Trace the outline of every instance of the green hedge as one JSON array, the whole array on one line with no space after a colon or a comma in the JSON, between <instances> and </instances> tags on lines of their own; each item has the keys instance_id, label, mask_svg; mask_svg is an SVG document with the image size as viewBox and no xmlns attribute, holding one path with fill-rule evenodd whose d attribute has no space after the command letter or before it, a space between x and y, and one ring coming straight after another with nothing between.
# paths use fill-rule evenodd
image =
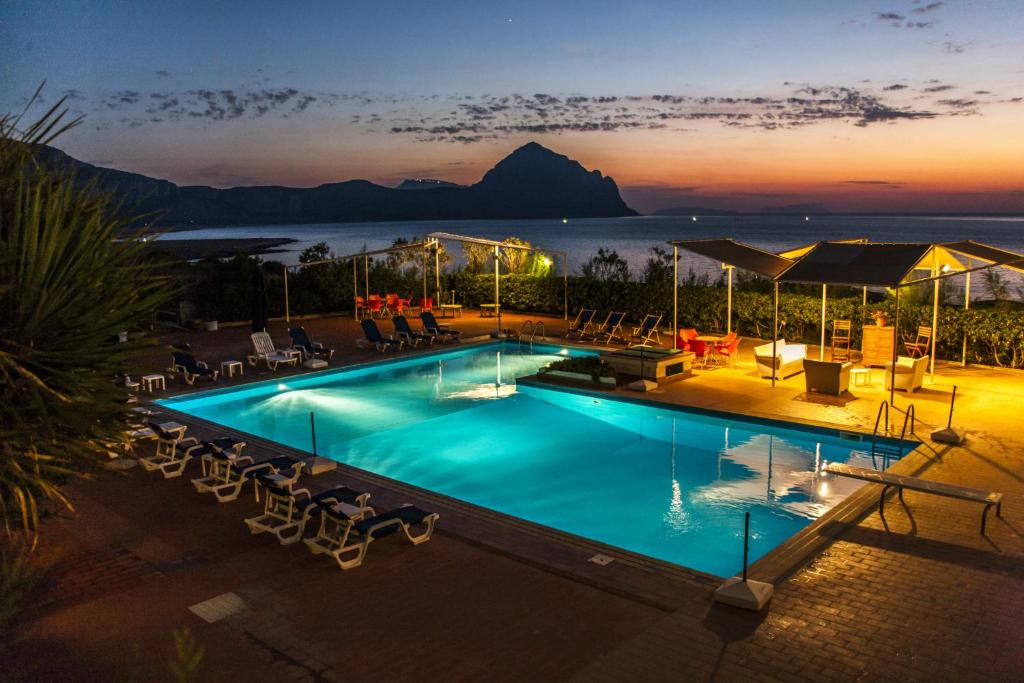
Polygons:
<instances>
[{"instance_id":1,"label":"green hedge","mask_svg":"<svg viewBox=\"0 0 1024 683\"><path fill-rule=\"evenodd\" d=\"M940 358L960 359L965 331L968 337L968 361L1010 367L1024 367L1024 315L1010 304L963 309L955 306L940 306L938 348ZM227 321L249 319L254 268L262 267L272 316L283 316L283 266L275 262L262 263L255 258L239 257L226 261L210 262L192 266L184 277L192 281L190 298L196 303L201 316ZM662 328L672 327L672 282L608 282L575 276L568 279L568 303L571 318L581 307L597 308L603 315L612 310L627 311L629 321L638 322L647 312L663 315ZM292 315L350 312L353 308L352 265L334 264L290 271L289 280L290 311ZM512 274L501 276L501 304L507 310L561 315L564 299L562 278ZM691 284L679 287L679 325L706 331L723 331L726 326L726 291L724 286ZM780 321L786 322L782 333L788 340L814 343L820 339L820 296L808 288L784 286L780 299ZM744 336L768 339L771 335L773 297L757 283L750 283L749 288L733 292L733 328ZM418 301L423 289L422 276L414 269L397 270L382 262L370 266L371 292L397 292ZM472 274L460 271L442 278L442 290L455 291L457 302L470 307L493 301L494 281L491 274ZM846 296L839 291L829 298L826 319L853 319L854 346L859 346L861 316L876 310L888 311L891 322L895 314L892 296L863 310L861 296L848 289ZM931 305L917 302L901 306L900 337L910 337L918 325L931 323ZM360 267L360 294L365 287ZM433 294L434 285L428 279L428 292Z\"/></svg>"},{"instance_id":2,"label":"green hedge","mask_svg":"<svg viewBox=\"0 0 1024 683\"><path fill-rule=\"evenodd\" d=\"M962 307L942 305L939 311L938 357L960 359L963 348L964 334L968 334L968 361L1010 367L1024 367L1024 315L1021 310L1007 306L979 307L964 311ZM602 315L611 310L627 311L629 321L637 322L648 313L663 314L663 328L670 328L672 319L671 283L605 282L570 276L568 284L570 318L582 307L597 308ZM506 310L559 314L563 311L563 279L555 277L540 278L518 275L506 275L501 277L501 303ZM727 291L721 286L681 286L679 292L679 325L706 331L722 331L726 327ZM820 342L821 295L786 292L784 286L780 296L779 320L785 323L782 333L788 340L812 343ZM766 292L733 291L733 328L744 336L769 339L772 331L772 295ZM895 314L895 301L891 298L863 307L861 295L828 298L826 320L849 319L854 321L854 345L859 347L862 315L872 324L870 313L877 310L886 311L892 324ZM494 276L459 273L448 279L460 303L470 306L493 301ZM900 305L900 336L910 338L919 325L931 325L932 308L930 304Z\"/></svg>"}]
</instances>

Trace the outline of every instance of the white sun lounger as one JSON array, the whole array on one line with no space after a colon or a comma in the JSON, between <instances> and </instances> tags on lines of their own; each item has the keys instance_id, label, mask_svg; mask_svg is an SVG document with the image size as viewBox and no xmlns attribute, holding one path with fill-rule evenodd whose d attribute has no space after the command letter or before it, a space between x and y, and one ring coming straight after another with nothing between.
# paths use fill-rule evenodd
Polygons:
<instances>
[{"instance_id":1,"label":"white sun lounger","mask_svg":"<svg viewBox=\"0 0 1024 683\"><path fill-rule=\"evenodd\" d=\"M323 508L321 526L317 536L305 541L313 554L326 554L334 559L343 571L360 566L364 560L371 542L401 529L410 542L417 546L431 538L436 522L439 518L438 513L429 513L411 505L406 505L391 511L359 520L352 519L340 509ZM424 526L420 533L413 533L413 527Z\"/></svg>"},{"instance_id":2,"label":"white sun lounger","mask_svg":"<svg viewBox=\"0 0 1024 683\"><path fill-rule=\"evenodd\" d=\"M215 451L209 461L209 472L204 476L190 481L199 493L213 493L220 503L233 501L238 498L246 482L253 480L260 474L273 474L285 469L302 469L306 462L285 455L256 463L252 458L247 456L234 457L225 453Z\"/></svg>"},{"instance_id":3,"label":"white sun lounger","mask_svg":"<svg viewBox=\"0 0 1024 683\"><path fill-rule=\"evenodd\" d=\"M254 353L247 356L250 365L255 367L262 359L270 370L276 371L278 365L283 363L294 366L298 363L301 357L301 352L287 353L276 349L270 336L267 332L256 332L250 336L254 347Z\"/></svg>"},{"instance_id":4,"label":"white sun lounger","mask_svg":"<svg viewBox=\"0 0 1024 683\"><path fill-rule=\"evenodd\" d=\"M263 514L243 520L252 534L272 533L282 545L288 545L301 540L307 523L312 516L325 505L337 506L353 519L361 519L367 515L374 515L374 510L366 505L370 494L358 492L343 486L313 495L306 487L292 491L275 485L266 485L266 494Z\"/></svg>"}]
</instances>

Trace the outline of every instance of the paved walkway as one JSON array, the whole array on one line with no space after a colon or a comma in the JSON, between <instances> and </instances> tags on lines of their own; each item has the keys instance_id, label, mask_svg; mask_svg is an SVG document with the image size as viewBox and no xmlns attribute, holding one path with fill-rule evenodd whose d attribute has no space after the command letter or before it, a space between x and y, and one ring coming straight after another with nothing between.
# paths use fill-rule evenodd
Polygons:
<instances>
[{"instance_id":1,"label":"paved walkway","mask_svg":"<svg viewBox=\"0 0 1024 683\"><path fill-rule=\"evenodd\" d=\"M250 537L241 520L258 509L250 496L223 506L197 496L185 480L165 481L138 470L101 476L73 485L78 515L49 521L40 559L55 566L4 653L4 680L166 680L175 629L187 624L206 651L201 671L208 681L244 676L252 680L645 680L815 680L1017 680L1024 664L1024 537L1024 440L1018 427L1024 380L1017 372L941 366L937 381L910 398L917 409L919 435L944 422L951 383L960 385L956 422L971 432L966 447L947 449L929 445L899 465L931 478L1004 491L1004 519L991 518L987 538L979 535L977 505L907 492L907 510L891 501L884 521L873 511L855 521L825 524L806 541L825 548L809 565L787 566L799 550L756 564L755 572L783 576L769 610L755 615L712 603L713 582L624 565L621 585L589 575L584 550L541 539L459 510L446 511L435 539L421 546L386 541L374 546L373 564L345 573L298 547L283 548L265 537ZM853 389L857 399L839 402L806 395L799 375L772 389L755 375L749 356L736 368L713 369L646 396L651 399L747 413L833 423L869 432L883 391L878 370L874 387ZM324 319L305 322L312 335L341 348L339 363L378 359L380 354L352 350L353 321ZM246 328L193 335L198 355L214 362L239 355L248 345ZM196 617L187 607L227 593L237 595L236 611L211 624ZM469 332L491 330L494 321L470 317L455 322ZM408 498L406 490L373 490L385 505ZM621 587L646 570L649 594ZM150 367L167 360L157 352ZM508 315L512 327L524 318Z\"/></svg>"}]
</instances>

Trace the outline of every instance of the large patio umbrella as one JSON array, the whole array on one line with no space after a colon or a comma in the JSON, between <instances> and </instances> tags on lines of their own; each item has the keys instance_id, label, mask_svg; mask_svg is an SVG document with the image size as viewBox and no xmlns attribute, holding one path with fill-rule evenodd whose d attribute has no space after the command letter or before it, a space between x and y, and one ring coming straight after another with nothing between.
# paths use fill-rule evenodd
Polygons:
<instances>
[{"instance_id":1,"label":"large patio umbrella","mask_svg":"<svg viewBox=\"0 0 1024 683\"><path fill-rule=\"evenodd\" d=\"M257 265L252 277L251 296L251 312L252 322L251 324L253 332L261 332L266 331L268 320L268 304L265 280L261 265Z\"/></svg>"}]
</instances>

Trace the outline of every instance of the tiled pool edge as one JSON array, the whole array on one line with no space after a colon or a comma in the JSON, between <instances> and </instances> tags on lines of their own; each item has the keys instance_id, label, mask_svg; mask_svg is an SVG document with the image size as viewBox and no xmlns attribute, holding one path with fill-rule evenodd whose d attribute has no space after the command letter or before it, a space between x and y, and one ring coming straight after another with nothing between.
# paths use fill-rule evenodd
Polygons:
<instances>
[{"instance_id":1,"label":"tiled pool edge","mask_svg":"<svg viewBox=\"0 0 1024 683\"><path fill-rule=\"evenodd\" d=\"M722 578L698 570L658 559L503 513L338 462L336 471L349 486L353 480L384 489L385 496L373 495L372 502L391 496L408 496L442 514L442 521L436 531L489 550L536 568L575 580L598 589L668 612L681 606L687 587L701 591L712 589ZM310 453L160 405L160 409L174 416L177 421L242 438L250 445L257 445L275 452L309 458ZM493 534L494 526L537 543L534 549L525 551L521 541ZM586 560L597 554L611 555L617 561L603 568ZM653 583L669 583L670 587L650 588ZM555 557L550 550L553 543L560 552ZM473 528L474 521L492 529ZM403 498L393 504L411 502Z\"/></svg>"}]
</instances>

